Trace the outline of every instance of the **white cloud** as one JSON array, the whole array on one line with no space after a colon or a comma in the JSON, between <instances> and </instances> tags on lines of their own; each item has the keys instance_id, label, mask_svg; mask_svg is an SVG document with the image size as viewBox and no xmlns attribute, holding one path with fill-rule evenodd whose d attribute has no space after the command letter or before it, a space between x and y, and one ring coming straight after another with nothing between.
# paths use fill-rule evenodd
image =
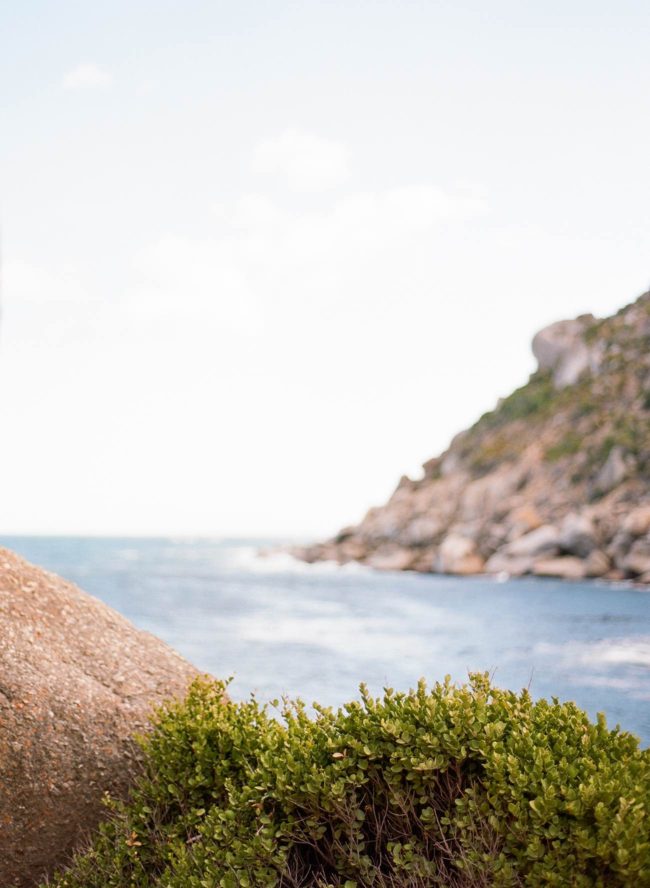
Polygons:
<instances>
[{"instance_id":1,"label":"white cloud","mask_svg":"<svg viewBox=\"0 0 650 888\"><path fill-rule=\"evenodd\" d=\"M367 506L384 500L402 471L412 471L520 380L532 365L527 342L536 325L575 311L566 294L581 291L574 255L589 256L594 242L558 244L537 229L495 227L482 194L422 183L371 191L349 190L322 198L311 208L253 192L214 207L211 223L195 235L175 229L136 249L107 286L88 277L85 263L75 267L12 263L6 267L6 313L0 352L3 410L9 432L0 441L6 528L68 532L327 534L360 517ZM555 257L552 265L537 267L539 251ZM38 490L38 511L24 492Z\"/></svg>"},{"instance_id":2,"label":"white cloud","mask_svg":"<svg viewBox=\"0 0 650 888\"><path fill-rule=\"evenodd\" d=\"M23 343L37 346L46 343L57 346L65 342L75 342L82 335L88 336L88 328L98 323L101 306L84 281L78 270L72 267L44 267L15 258L8 261L4 270L5 310L5 325L12 341L15 333Z\"/></svg>"},{"instance_id":3,"label":"white cloud","mask_svg":"<svg viewBox=\"0 0 650 888\"><path fill-rule=\"evenodd\" d=\"M134 258L135 280L126 292L126 303L130 323L156 324L159 329L167 325L176 330L181 325L196 327L196 334L208 327L213 335L215 330L245 333L253 332L258 328L259 318L256 305L256 296L246 264L237 254L241 252L236 243L228 240L198 240L168 235L138 252Z\"/></svg>"},{"instance_id":4,"label":"white cloud","mask_svg":"<svg viewBox=\"0 0 650 888\"><path fill-rule=\"evenodd\" d=\"M89 63L85 63L77 66L66 73L63 78L62 84L64 89L71 90L95 89L108 87L112 82L112 75L106 70L95 64Z\"/></svg>"},{"instance_id":5,"label":"white cloud","mask_svg":"<svg viewBox=\"0 0 650 888\"><path fill-rule=\"evenodd\" d=\"M175 329L182 323L255 335L270 326L294 324L306 305L320 306L324 312L343 298L349 301L349 311L365 311L375 295L390 292L389 280L403 288L406 277L417 277L417 270L430 263L434 239L448 226L486 213L485 201L464 193L458 196L430 185L416 185L376 192L353 192L337 198L328 207L292 213L262 194L247 194L229 204L214 206L215 228L211 236L200 239L169 234L138 252L134 259L135 278L127 293L128 314L133 322L169 324ZM360 291L353 292L357 280Z\"/></svg>"},{"instance_id":6,"label":"white cloud","mask_svg":"<svg viewBox=\"0 0 650 888\"><path fill-rule=\"evenodd\" d=\"M318 192L328 190L345 182L349 176L348 155L346 147L338 142L321 138L295 128L289 128L277 137L262 141L253 152L253 171L260 174L282 178L291 189L297 192Z\"/></svg>"},{"instance_id":7,"label":"white cloud","mask_svg":"<svg viewBox=\"0 0 650 888\"><path fill-rule=\"evenodd\" d=\"M138 97L144 97L149 95L154 92L158 88L158 84L156 80L152 79L145 79L138 84L135 91Z\"/></svg>"},{"instance_id":8,"label":"white cloud","mask_svg":"<svg viewBox=\"0 0 650 888\"><path fill-rule=\"evenodd\" d=\"M28 263L21 259L16 258L7 262L4 271L6 289L12 304L20 306L28 304L41 307L58 303L82 303L87 301L87 292L79 280L77 272L71 268L59 268L54 271Z\"/></svg>"}]
</instances>

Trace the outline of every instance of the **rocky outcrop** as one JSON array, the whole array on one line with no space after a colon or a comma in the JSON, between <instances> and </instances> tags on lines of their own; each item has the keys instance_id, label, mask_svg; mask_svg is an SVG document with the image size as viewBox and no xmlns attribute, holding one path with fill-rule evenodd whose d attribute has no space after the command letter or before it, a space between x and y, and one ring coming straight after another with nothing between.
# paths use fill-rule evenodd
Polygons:
<instances>
[{"instance_id":1,"label":"rocky outcrop","mask_svg":"<svg viewBox=\"0 0 650 888\"><path fill-rule=\"evenodd\" d=\"M559 557L540 559L535 562L533 566L532 571L535 575L574 580L581 579L585 577L587 573L584 561L579 558L572 556Z\"/></svg>"},{"instance_id":2,"label":"rocky outcrop","mask_svg":"<svg viewBox=\"0 0 650 888\"><path fill-rule=\"evenodd\" d=\"M101 800L106 791L121 797L126 791L138 767L138 753L132 734L145 729L152 707L170 696L181 695L197 671L170 648L150 634L138 630L116 612L62 579L30 565L10 552L0 548L0 886L31 886L69 856L106 812Z\"/></svg>"},{"instance_id":3,"label":"rocky outcrop","mask_svg":"<svg viewBox=\"0 0 650 888\"><path fill-rule=\"evenodd\" d=\"M456 436L446 452L425 462L421 479L403 477L386 505L371 509L359 525L349 527L329 541L293 551L307 561L330 559L343 563L354 560L382 569L466 574L482 572L513 575L531 574L576 579L587 577L627 578L650 583L650 292L611 318L597 320L590 315L550 325L535 336L532 346L539 365L528 383L503 400L472 427Z\"/></svg>"},{"instance_id":4,"label":"rocky outcrop","mask_svg":"<svg viewBox=\"0 0 650 888\"><path fill-rule=\"evenodd\" d=\"M591 315L586 315L574 320L559 321L545 328L536 334L532 342L532 349L541 371L551 371L555 387L560 388L575 384L587 370L596 370L600 363L600 348L588 345L583 334L593 325L595 318Z\"/></svg>"},{"instance_id":5,"label":"rocky outcrop","mask_svg":"<svg viewBox=\"0 0 650 888\"><path fill-rule=\"evenodd\" d=\"M484 561L477 549L475 540L457 533L450 533L444 539L439 548L436 566L437 571L443 573L459 574L463 575L481 573L484 567Z\"/></svg>"}]
</instances>

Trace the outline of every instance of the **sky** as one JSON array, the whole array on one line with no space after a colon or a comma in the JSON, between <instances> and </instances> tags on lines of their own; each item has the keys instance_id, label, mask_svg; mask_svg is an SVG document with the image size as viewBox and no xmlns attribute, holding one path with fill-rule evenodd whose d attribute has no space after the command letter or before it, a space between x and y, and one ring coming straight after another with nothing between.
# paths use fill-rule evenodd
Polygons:
<instances>
[{"instance_id":1,"label":"sky","mask_svg":"<svg viewBox=\"0 0 650 888\"><path fill-rule=\"evenodd\" d=\"M534 368L529 342L537 328L585 312L606 316L650 287L650 6L646 2L377 0L196 2L0 1L0 222L2 229L2 321L0 333L0 533L320 537L356 520L390 494L402 473L417 477L421 463L445 448L451 437L523 382Z\"/></svg>"}]
</instances>

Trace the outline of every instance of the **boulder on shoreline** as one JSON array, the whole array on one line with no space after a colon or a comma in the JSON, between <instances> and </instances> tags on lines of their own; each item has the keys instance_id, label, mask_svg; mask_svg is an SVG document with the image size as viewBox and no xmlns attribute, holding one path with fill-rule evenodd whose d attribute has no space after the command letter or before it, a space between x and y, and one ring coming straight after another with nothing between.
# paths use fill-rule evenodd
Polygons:
<instances>
[{"instance_id":1,"label":"boulder on shoreline","mask_svg":"<svg viewBox=\"0 0 650 888\"><path fill-rule=\"evenodd\" d=\"M170 697L183 695L197 671L177 653L150 634L137 629L109 607L51 573L34 567L8 550L0 548L0 886L33 886L69 857L105 814L104 793L124 796L138 767L139 752L132 735L146 729L151 708Z\"/></svg>"}]
</instances>

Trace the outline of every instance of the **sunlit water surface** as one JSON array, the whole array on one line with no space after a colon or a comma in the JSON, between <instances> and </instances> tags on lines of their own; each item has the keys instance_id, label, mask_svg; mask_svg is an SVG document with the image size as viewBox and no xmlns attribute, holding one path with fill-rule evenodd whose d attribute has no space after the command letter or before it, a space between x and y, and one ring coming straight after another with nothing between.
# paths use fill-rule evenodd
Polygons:
<instances>
[{"instance_id":1,"label":"sunlit water surface","mask_svg":"<svg viewBox=\"0 0 650 888\"><path fill-rule=\"evenodd\" d=\"M164 639L201 669L221 677L235 675L230 694L239 700L253 691L264 701L285 694L336 706L355 697L361 680L377 693L385 686L408 690L422 676L432 683L448 674L462 682L470 671L489 671L498 685L515 689L529 687L533 695L574 700L593 715L603 710L612 726L618 723L650 743L650 593L624 586L531 579L498 582L489 578L464 578L373 572L356 566L302 565L286 556L258 557L263 540L31 538L2 538L2 544L74 582L121 612L138 626Z\"/></svg>"}]
</instances>

